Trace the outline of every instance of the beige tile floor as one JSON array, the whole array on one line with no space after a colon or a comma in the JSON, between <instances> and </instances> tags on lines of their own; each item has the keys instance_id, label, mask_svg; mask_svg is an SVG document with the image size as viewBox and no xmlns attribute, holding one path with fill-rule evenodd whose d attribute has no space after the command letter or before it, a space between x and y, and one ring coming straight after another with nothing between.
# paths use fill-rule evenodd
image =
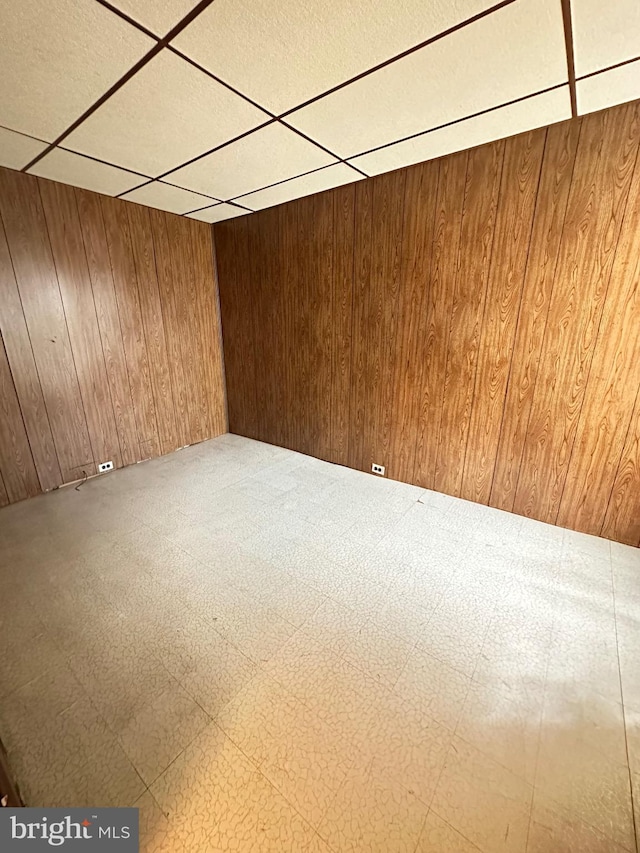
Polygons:
<instances>
[{"instance_id":1,"label":"beige tile floor","mask_svg":"<svg viewBox=\"0 0 640 853\"><path fill-rule=\"evenodd\" d=\"M29 805L139 805L144 852L225 851L432 853L611 853L636 850L631 788L640 789L640 551L329 464L286 450L230 435L0 511L0 732Z\"/></svg>"}]
</instances>

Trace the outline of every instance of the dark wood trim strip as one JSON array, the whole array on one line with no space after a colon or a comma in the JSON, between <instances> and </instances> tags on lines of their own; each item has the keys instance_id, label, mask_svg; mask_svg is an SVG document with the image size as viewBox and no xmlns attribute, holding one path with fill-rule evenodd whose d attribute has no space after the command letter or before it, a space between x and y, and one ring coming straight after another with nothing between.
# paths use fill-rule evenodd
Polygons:
<instances>
[{"instance_id":1,"label":"dark wood trim strip","mask_svg":"<svg viewBox=\"0 0 640 853\"><path fill-rule=\"evenodd\" d=\"M568 73L568 78L571 102L572 113L572 117L576 118L578 114L577 107L576 82L575 70L574 51L572 29L571 0L561 0L563 17L564 31Z\"/></svg>"},{"instance_id":2,"label":"dark wood trim strip","mask_svg":"<svg viewBox=\"0 0 640 853\"><path fill-rule=\"evenodd\" d=\"M61 134L42 152L26 165L21 171L26 172L58 145L137 73L142 68L146 65L176 36L213 2L213 0L202 0L165 36L160 40L105 93Z\"/></svg>"},{"instance_id":3,"label":"dark wood trim strip","mask_svg":"<svg viewBox=\"0 0 640 853\"><path fill-rule=\"evenodd\" d=\"M184 216L188 216L193 213L219 206L224 204L236 207L248 213L255 212L255 211L242 205L236 203L232 201L221 201L217 203L212 205L208 205L188 211L180 215Z\"/></svg>"},{"instance_id":4,"label":"dark wood trim strip","mask_svg":"<svg viewBox=\"0 0 640 853\"><path fill-rule=\"evenodd\" d=\"M601 69L576 77L576 81L580 81L599 75L626 65L640 61L640 56L637 56L630 59L624 60L602 69Z\"/></svg>"},{"instance_id":5,"label":"dark wood trim strip","mask_svg":"<svg viewBox=\"0 0 640 853\"><path fill-rule=\"evenodd\" d=\"M149 37L156 41L160 41L160 38L150 30L140 23L128 15L123 11L105 0L95 0L101 5L122 19L135 28L139 30Z\"/></svg>"},{"instance_id":6,"label":"dark wood trim strip","mask_svg":"<svg viewBox=\"0 0 640 853\"><path fill-rule=\"evenodd\" d=\"M561 83L535 92L497 105L434 127L427 130L416 133L350 156L349 160L375 152L412 139L427 135L434 132L498 110L512 105L567 86L567 83ZM525 131L518 131L515 133L520 133Z\"/></svg>"},{"instance_id":7,"label":"dark wood trim strip","mask_svg":"<svg viewBox=\"0 0 640 853\"><path fill-rule=\"evenodd\" d=\"M61 146L56 146L61 150L96 162L128 173L143 178L147 181L152 180L149 176L130 169L90 155L59 145Z\"/></svg>"},{"instance_id":8,"label":"dark wood trim strip","mask_svg":"<svg viewBox=\"0 0 640 853\"><path fill-rule=\"evenodd\" d=\"M155 180L162 180L167 176L205 157L242 139L247 136L252 134L263 128L276 122L276 119L269 119L268 121L239 135L204 152L156 177Z\"/></svg>"},{"instance_id":9,"label":"dark wood trim strip","mask_svg":"<svg viewBox=\"0 0 640 853\"><path fill-rule=\"evenodd\" d=\"M499 3L453 26L367 70L294 107L277 116L281 119L343 88L377 71L450 35L512 4L515 0L502 0Z\"/></svg>"}]
</instances>

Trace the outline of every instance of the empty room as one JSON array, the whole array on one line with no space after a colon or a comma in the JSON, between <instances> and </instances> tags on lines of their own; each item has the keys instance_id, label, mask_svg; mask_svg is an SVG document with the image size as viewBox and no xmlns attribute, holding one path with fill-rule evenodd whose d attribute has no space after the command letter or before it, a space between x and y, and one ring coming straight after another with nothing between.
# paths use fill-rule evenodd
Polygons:
<instances>
[{"instance_id":1,"label":"empty room","mask_svg":"<svg viewBox=\"0 0 640 853\"><path fill-rule=\"evenodd\" d=\"M0 13L0 851L93 850L150 853L639 853L640 830L640 3L629 0L4 0Z\"/></svg>"}]
</instances>

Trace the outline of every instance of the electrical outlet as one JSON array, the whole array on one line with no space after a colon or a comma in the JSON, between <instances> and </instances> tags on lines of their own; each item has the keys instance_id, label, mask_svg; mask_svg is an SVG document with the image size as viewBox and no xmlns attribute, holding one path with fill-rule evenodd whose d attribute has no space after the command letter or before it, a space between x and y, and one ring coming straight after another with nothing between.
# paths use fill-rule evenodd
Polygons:
<instances>
[{"instance_id":1,"label":"electrical outlet","mask_svg":"<svg viewBox=\"0 0 640 853\"><path fill-rule=\"evenodd\" d=\"M113 469L114 467L112 460L107 462L101 463L98 465L98 469L99 473L102 473Z\"/></svg>"},{"instance_id":2,"label":"electrical outlet","mask_svg":"<svg viewBox=\"0 0 640 853\"><path fill-rule=\"evenodd\" d=\"M377 464L373 463L375 464L372 464L372 472L379 475L384 476L385 474L385 467L381 465Z\"/></svg>"}]
</instances>

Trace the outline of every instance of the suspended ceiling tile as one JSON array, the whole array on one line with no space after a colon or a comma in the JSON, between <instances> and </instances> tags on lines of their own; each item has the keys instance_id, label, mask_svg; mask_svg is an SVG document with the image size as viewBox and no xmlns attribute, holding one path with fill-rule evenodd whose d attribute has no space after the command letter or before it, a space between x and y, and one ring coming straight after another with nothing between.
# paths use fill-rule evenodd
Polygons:
<instances>
[{"instance_id":1,"label":"suspended ceiling tile","mask_svg":"<svg viewBox=\"0 0 640 853\"><path fill-rule=\"evenodd\" d=\"M640 57L640 2L636 0L615 0L615 2L603 2L603 0L572 0L571 4L575 70L578 77L609 67L617 63Z\"/></svg>"},{"instance_id":2,"label":"suspended ceiling tile","mask_svg":"<svg viewBox=\"0 0 640 853\"><path fill-rule=\"evenodd\" d=\"M377 147L568 81L561 5L559 0L518 0L452 35L385 67L290 115L286 120L342 157L351 157Z\"/></svg>"},{"instance_id":3,"label":"suspended ceiling tile","mask_svg":"<svg viewBox=\"0 0 640 853\"><path fill-rule=\"evenodd\" d=\"M426 2L422 0L352 0L343 3L332 0L261 0L216 0L173 41L174 45L212 72L266 108L277 114L294 107L495 5L498 0L450 0L446 2Z\"/></svg>"},{"instance_id":4,"label":"suspended ceiling tile","mask_svg":"<svg viewBox=\"0 0 640 853\"><path fill-rule=\"evenodd\" d=\"M156 177L262 123L268 118L264 113L170 51L164 50L157 55L65 140L65 145L75 150L121 166Z\"/></svg>"},{"instance_id":5,"label":"suspended ceiling tile","mask_svg":"<svg viewBox=\"0 0 640 853\"><path fill-rule=\"evenodd\" d=\"M116 0L111 3L117 8L158 36L163 37L181 21L197 4L199 0Z\"/></svg>"},{"instance_id":6,"label":"suspended ceiling tile","mask_svg":"<svg viewBox=\"0 0 640 853\"><path fill-rule=\"evenodd\" d=\"M557 89L446 127L438 130L432 131L355 158L351 162L369 174L378 174L442 156L563 120L572 117L568 85Z\"/></svg>"},{"instance_id":7,"label":"suspended ceiling tile","mask_svg":"<svg viewBox=\"0 0 640 853\"><path fill-rule=\"evenodd\" d=\"M582 80L577 80L577 105L579 114L584 114L640 98L640 60L595 75Z\"/></svg>"},{"instance_id":8,"label":"suspended ceiling tile","mask_svg":"<svg viewBox=\"0 0 640 853\"><path fill-rule=\"evenodd\" d=\"M212 199L175 186L160 182L153 182L128 192L122 198L140 204L174 213L181 214L209 204Z\"/></svg>"},{"instance_id":9,"label":"suspended ceiling tile","mask_svg":"<svg viewBox=\"0 0 640 853\"><path fill-rule=\"evenodd\" d=\"M111 196L117 195L132 187L137 186L145 180L144 176L131 173L57 147L35 164L29 171L33 174L56 181Z\"/></svg>"},{"instance_id":10,"label":"suspended ceiling tile","mask_svg":"<svg viewBox=\"0 0 640 853\"><path fill-rule=\"evenodd\" d=\"M0 127L0 165L17 170L21 169L40 153L47 147L47 143L32 138L5 128Z\"/></svg>"},{"instance_id":11,"label":"suspended ceiling tile","mask_svg":"<svg viewBox=\"0 0 640 853\"><path fill-rule=\"evenodd\" d=\"M362 179L364 177L343 163L339 163L319 170L249 194L237 200L242 203L254 210L258 210L276 205L298 198L326 190Z\"/></svg>"},{"instance_id":12,"label":"suspended ceiling tile","mask_svg":"<svg viewBox=\"0 0 640 853\"><path fill-rule=\"evenodd\" d=\"M251 211L240 208L230 204L222 203L187 215L191 218L210 223L218 222L233 218L250 213Z\"/></svg>"},{"instance_id":13,"label":"suspended ceiling tile","mask_svg":"<svg viewBox=\"0 0 640 853\"><path fill-rule=\"evenodd\" d=\"M155 44L151 39L93 0L4 0L0 5L0 32L2 36L0 55L0 124L42 139L53 141L136 63Z\"/></svg>"},{"instance_id":14,"label":"suspended ceiling tile","mask_svg":"<svg viewBox=\"0 0 640 853\"><path fill-rule=\"evenodd\" d=\"M273 123L217 151L171 174L168 179L181 186L226 200L336 162L335 158L279 123Z\"/></svg>"}]
</instances>

